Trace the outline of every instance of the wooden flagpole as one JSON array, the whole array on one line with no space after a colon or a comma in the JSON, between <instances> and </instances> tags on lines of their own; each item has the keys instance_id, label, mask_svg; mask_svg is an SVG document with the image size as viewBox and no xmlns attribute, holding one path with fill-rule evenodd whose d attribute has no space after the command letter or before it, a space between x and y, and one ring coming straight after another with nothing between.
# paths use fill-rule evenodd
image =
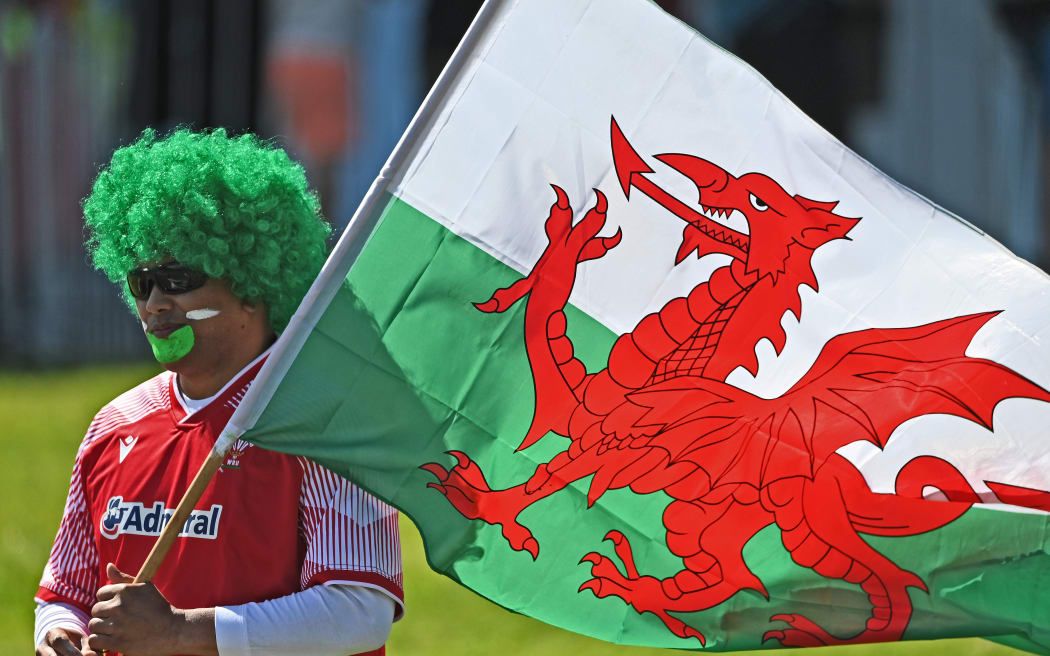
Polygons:
<instances>
[{"instance_id":1,"label":"wooden flagpole","mask_svg":"<svg viewBox=\"0 0 1050 656\"><path fill-rule=\"evenodd\" d=\"M151 581L155 575L195 506L200 499L211 480L225 459L226 454L236 438L224 434L210 452L186 491L134 579L133 583L146 583Z\"/></svg>"}]
</instances>

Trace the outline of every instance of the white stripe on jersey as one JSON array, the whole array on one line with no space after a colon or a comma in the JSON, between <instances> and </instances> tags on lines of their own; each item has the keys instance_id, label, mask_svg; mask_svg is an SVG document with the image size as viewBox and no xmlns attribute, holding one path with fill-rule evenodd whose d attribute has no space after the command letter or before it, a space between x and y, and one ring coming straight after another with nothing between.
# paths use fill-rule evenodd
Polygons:
<instances>
[{"instance_id":1,"label":"white stripe on jersey","mask_svg":"<svg viewBox=\"0 0 1050 656\"><path fill-rule=\"evenodd\" d=\"M170 405L170 397L169 390L172 376L176 375L171 372L163 372L153 378L120 395L101 410L96 418L96 422L105 416L105 425L114 428L120 424L133 423L154 412L168 409Z\"/></svg>"},{"instance_id":2,"label":"white stripe on jersey","mask_svg":"<svg viewBox=\"0 0 1050 656\"><path fill-rule=\"evenodd\" d=\"M86 609L90 609L94 602L98 579L98 555L91 530L92 526L84 495L84 484L81 475L81 447L75 461L65 508L57 535L41 581L40 585Z\"/></svg>"},{"instance_id":3,"label":"white stripe on jersey","mask_svg":"<svg viewBox=\"0 0 1050 656\"><path fill-rule=\"evenodd\" d=\"M403 582L397 511L353 484L310 460L300 457L299 461L304 471L304 476L300 500L301 530L308 546L302 569L301 586L305 587L316 575L332 570L344 570L377 574L390 581L401 591Z\"/></svg>"}]
</instances>

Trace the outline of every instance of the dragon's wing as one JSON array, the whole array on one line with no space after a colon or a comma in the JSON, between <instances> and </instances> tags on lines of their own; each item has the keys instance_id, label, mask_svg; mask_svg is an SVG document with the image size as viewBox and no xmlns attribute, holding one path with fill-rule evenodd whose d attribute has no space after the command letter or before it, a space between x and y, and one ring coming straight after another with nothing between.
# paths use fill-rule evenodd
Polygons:
<instances>
[{"instance_id":1,"label":"dragon's wing","mask_svg":"<svg viewBox=\"0 0 1050 656\"><path fill-rule=\"evenodd\" d=\"M781 477L801 468L810 475L837 449L861 438L883 448L897 427L909 419L930 414L949 414L973 421L991 430L994 407L1007 398L1031 398L1050 402L1048 392L1005 366L989 360L966 356L965 351L978 330L998 313L990 312L963 316L910 328L872 329L839 335L828 342L807 374L781 398L768 401L770 438L765 455L770 463L784 463L765 467L765 479ZM800 449L806 451L810 460L807 467L799 458Z\"/></svg>"},{"instance_id":2,"label":"dragon's wing","mask_svg":"<svg viewBox=\"0 0 1050 656\"><path fill-rule=\"evenodd\" d=\"M993 361L966 356L965 351L976 332L998 313L983 313L954 318L911 328L871 329L839 335L827 343L806 375L782 397L765 400L722 383L699 379L676 379L629 395L637 419L633 430L620 429L622 434L651 435L649 446L667 450L671 464L688 461L705 470L713 484L742 483L758 486L783 477L803 475L809 477L838 448L863 438L883 448L896 428L909 419L927 414L952 414L991 428L993 409L1002 400L1015 397L1050 401L1049 392L1008 368Z\"/></svg>"}]
</instances>

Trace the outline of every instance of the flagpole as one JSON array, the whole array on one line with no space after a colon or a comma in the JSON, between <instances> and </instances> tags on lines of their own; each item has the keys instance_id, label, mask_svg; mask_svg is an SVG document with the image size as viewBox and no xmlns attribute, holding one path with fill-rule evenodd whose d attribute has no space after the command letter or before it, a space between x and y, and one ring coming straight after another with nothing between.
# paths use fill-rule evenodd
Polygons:
<instances>
[{"instance_id":1,"label":"flagpole","mask_svg":"<svg viewBox=\"0 0 1050 656\"><path fill-rule=\"evenodd\" d=\"M132 583L144 583L152 580L196 504L199 500L210 481L223 462L224 456L213 451L210 452L168 521Z\"/></svg>"},{"instance_id":2,"label":"flagpole","mask_svg":"<svg viewBox=\"0 0 1050 656\"><path fill-rule=\"evenodd\" d=\"M345 279L378 219L377 209L391 181L391 175L399 170L431 126L453 83L470 58L476 46L507 0L486 0L483 5L353 215L330 255L283 332L273 346L268 357L195 477L135 578L135 583L148 582L158 570L184 523L233 444L256 423L311 331Z\"/></svg>"}]
</instances>

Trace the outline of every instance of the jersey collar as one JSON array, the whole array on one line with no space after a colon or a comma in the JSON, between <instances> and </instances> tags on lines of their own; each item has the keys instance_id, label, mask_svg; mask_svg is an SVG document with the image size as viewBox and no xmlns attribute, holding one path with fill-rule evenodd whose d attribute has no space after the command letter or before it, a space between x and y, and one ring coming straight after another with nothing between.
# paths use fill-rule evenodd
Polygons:
<instances>
[{"instance_id":1,"label":"jersey collar","mask_svg":"<svg viewBox=\"0 0 1050 656\"><path fill-rule=\"evenodd\" d=\"M254 378L270 353L270 347L232 377L214 396L201 400L187 400L178 388L177 375L171 375L169 384L170 406L173 419L178 425L190 425L221 421L224 425L240 402Z\"/></svg>"}]
</instances>

